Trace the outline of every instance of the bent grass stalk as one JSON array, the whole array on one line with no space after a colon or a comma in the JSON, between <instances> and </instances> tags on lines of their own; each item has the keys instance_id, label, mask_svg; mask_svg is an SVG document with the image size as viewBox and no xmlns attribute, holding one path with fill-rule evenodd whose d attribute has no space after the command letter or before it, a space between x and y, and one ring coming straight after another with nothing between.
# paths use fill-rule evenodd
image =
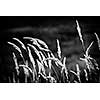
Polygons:
<instances>
[{"instance_id":1,"label":"bent grass stalk","mask_svg":"<svg viewBox=\"0 0 100 100\"><path fill-rule=\"evenodd\" d=\"M42 52L40 52L40 54L42 58L40 61L43 63L44 63L44 65L48 68L49 67L47 63L47 61L45 61L46 58Z\"/></svg>"},{"instance_id":2,"label":"bent grass stalk","mask_svg":"<svg viewBox=\"0 0 100 100\"><path fill-rule=\"evenodd\" d=\"M36 39L38 43L42 45L47 49L49 49L46 43L43 41L39 39ZM44 48L43 47L43 49L44 49Z\"/></svg>"},{"instance_id":3,"label":"bent grass stalk","mask_svg":"<svg viewBox=\"0 0 100 100\"><path fill-rule=\"evenodd\" d=\"M99 49L100 51L100 40L98 35L96 34L98 33L94 33L96 37Z\"/></svg>"},{"instance_id":4,"label":"bent grass stalk","mask_svg":"<svg viewBox=\"0 0 100 100\"><path fill-rule=\"evenodd\" d=\"M38 49L37 51L36 47L30 44L26 44L33 49L35 53L39 58L40 61L42 61L42 59L41 54L42 54Z\"/></svg>"},{"instance_id":5,"label":"bent grass stalk","mask_svg":"<svg viewBox=\"0 0 100 100\"><path fill-rule=\"evenodd\" d=\"M31 73L33 73L32 69L25 65L20 64L19 67L25 68L26 71L25 72L27 75L29 74L28 71ZM26 70L26 69L27 69L28 70Z\"/></svg>"},{"instance_id":6,"label":"bent grass stalk","mask_svg":"<svg viewBox=\"0 0 100 100\"><path fill-rule=\"evenodd\" d=\"M26 50L27 50L24 44L17 38L12 38L15 40L20 43L23 49Z\"/></svg>"},{"instance_id":7,"label":"bent grass stalk","mask_svg":"<svg viewBox=\"0 0 100 100\"><path fill-rule=\"evenodd\" d=\"M9 42L7 43L11 45L21 54L22 54L22 53L19 47L13 43Z\"/></svg>"},{"instance_id":8,"label":"bent grass stalk","mask_svg":"<svg viewBox=\"0 0 100 100\"><path fill-rule=\"evenodd\" d=\"M8 42L8 44L12 45L19 53L21 57L22 58L24 63L25 63L25 60L22 53L21 49L16 45L14 43Z\"/></svg>"},{"instance_id":9,"label":"bent grass stalk","mask_svg":"<svg viewBox=\"0 0 100 100\"><path fill-rule=\"evenodd\" d=\"M33 44L39 47L40 50L49 51L48 46L46 45L46 43L44 43L43 41L35 38L32 38L32 37L23 37L23 39L28 39L28 40L32 41ZM42 48L40 44L44 45L45 48ZM39 44L39 43L41 43ZM43 44L42 43L43 43Z\"/></svg>"}]
</instances>

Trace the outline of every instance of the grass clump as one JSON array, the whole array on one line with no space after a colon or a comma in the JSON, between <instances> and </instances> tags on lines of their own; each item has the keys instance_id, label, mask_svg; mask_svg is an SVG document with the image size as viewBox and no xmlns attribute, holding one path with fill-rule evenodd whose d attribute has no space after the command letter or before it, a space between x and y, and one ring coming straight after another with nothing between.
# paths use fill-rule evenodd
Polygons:
<instances>
[{"instance_id":1,"label":"grass clump","mask_svg":"<svg viewBox=\"0 0 100 100\"><path fill-rule=\"evenodd\" d=\"M13 58L15 71L13 74L13 82L16 83L23 82L28 83L28 82L37 83L68 83L75 82L73 83L91 82L99 82L98 78L99 68L98 64L97 64L96 60L89 55L90 50L94 42L91 42L89 46L86 49L85 46L83 38L81 31L81 29L77 20L76 21L77 29L79 37L84 53L83 58L80 58L81 61L85 62L85 68L83 69L83 73L81 76L82 71L79 64L77 64L74 66L76 69L75 71L67 68L67 58L65 57L63 57L62 52L60 45L60 43L58 39L56 40L57 44L57 57L55 57L55 56L48 46L45 42L39 39L31 37L23 37L23 41L28 41L24 43L20 39L16 38L12 38L13 40L17 42L20 46L18 46L15 44L11 42L8 42L9 45L16 50L16 52L13 52L12 51L12 56ZM100 41L98 36L95 32L96 39L97 37L98 46L100 49ZM18 60L18 56L19 55L22 59L21 64L19 60ZM9 82L11 82L11 77L9 77ZM24 54L28 55L27 56L26 58ZM84 78L84 81L82 81L82 78ZM24 78L22 82L22 78L22 77ZM18 52L18 54L17 56L17 54L15 53ZM72 80L73 77L73 82Z\"/></svg>"}]
</instances>

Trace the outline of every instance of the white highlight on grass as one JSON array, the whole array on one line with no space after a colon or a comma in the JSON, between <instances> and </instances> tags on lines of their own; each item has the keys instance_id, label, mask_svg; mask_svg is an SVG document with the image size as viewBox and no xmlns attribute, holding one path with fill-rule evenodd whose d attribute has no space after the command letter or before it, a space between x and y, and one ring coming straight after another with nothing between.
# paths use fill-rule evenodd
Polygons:
<instances>
[{"instance_id":1,"label":"white highlight on grass","mask_svg":"<svg viewBox=\"0 0 100 100\"><path fill-rule=\"evenodd\" d=\"M39 39L36 39L38 43L39 43L45 47L47 50L48 48L47 44L43 41Z\"/></svg>"},{"instance_id":2,"label":"white highlight on grass","mask_svg":"<svg viewBox=\"0 0 100 100\"><path fill-rule=\"evenodd\" d=\"M94 33L97 39L99 49L100 51L100 40L98 35L96 34L98 33Z\"/></svg>"},{"instance_id":3,"label":"white highlight on grass","mask_svg":"<svg viewBox=\"0 0 100 100\"><path fill-rule=\"evenodd\" d=\"M9 42L7 43L11 45L18 51L19 51L20 54L22 54L22 53L19 47L13 43Z\"/></svg>"},{"instance_id":4,"label":"white highlight on grass","mask_svg":"<svg viewBox=\"0 0 100 100\"><path fill-rule=\"evenodd\" d=\"M14 43L8 42L8 44L12 45L20 54L20 55L22 58L25 64L25 60L22 54L22 52L20 48L16 45Z\"/></svg>"},{"instance_id":5,"label":"white highlight on grass","mask_svg":"<svg viewBox=\"0 0 100 100\"><path fill-rule=\"evenodd\" d=\"M62 69L65 69L65 73L68 81L68 71L66 65L66 57L64 57L63 61L63 65Z\"/></svg>"},{"instance_id":6,"label":"white highlight on grass","mask_svg":"<svg viewBox=\"0 0 100 100\"><path fill-rule=\"evenodd\" d=\"M13 53L13 59L15 64L15 68L17 72L17 75L19 75L19 66L17 60L17 58L14 52Z\"/></svg>"},{"instance_id":7,"label":"white highlight on grass","mask_svg":"<svg viewBox=\"0 0 100 100\"><path fill-rule=\"evenodd\" d=\"M35 75L37 75L36 71L35 67L36 68L35 60L34 59L32 55L31 51L29 47L27 47L30 60L32 64L33 68L33 73L32 71L33 75L33 81L35 81Z\"/></svg>"},{"instance_id":8,"label":"white highlight on grass","mask_svg":"<svg viewBox=\"0 0 100 100\"><path fill-rule=\"evenodd\" d=\"M32 69L26 65L20 64L19 67L23 67L23 68L27 69L27 72L25 72L28 76L29 75L28 70L29 71L32 73L33 73ZM27 73L28 73L28 74L27 74Z\"/></svg>"},{"instance_id":9,"label":"white highlight on grass","mask_svg":"<svg viewBox=\"0 0 100 100\"><path fill-rule=\"evenodd\" d=\"M47 61L45 61L46 58L42 52L40 52L40 54L42 58L40 61L43 63L44 63L45 66L48 67Z\"/></svg>"},{"instance_id":10,"label":"white highlight on grass","mask_svg":"<svg viewBox=\"0 0 100 100\"><path fill-rule=\"evenodd\" d=\"M41 60L41 56L39 50L36 49L36 47L30 44L26 44L30 47L31 47L39 58L39 60Z\"/></svg>"},{"instance_id":11,"label":"white highlight on grass","mask_svg":"<svg viewBox=\"0 0 100 100\"><path fill-rule=\"evenodd\" d=\"M84 70L86 79L88 82L88 74L85 68Z\"/></svg>"},{"instance_id":12,"label":"white highlight on grass","mask_svg":"<svg viewBox=\"0 0 100 100\"><path fill-rule=\"evenodd\" d=\"M39 68L39 75L41 73L42 75L42 73L46 76L45 72L45 68L44 67L38 59L36 60Z\"/></svg>"},{"instance_id":13,"label":"white highlight on grass","mask_svg":"<svg viewBox=\"0 0 100 100\"><path fill-rule=\"evenodd\" d=\"M79 66L80 65L76 64L77 76L80 83L81 83L80 74L81 70L80 72Z\"/></svg>"},{"instance_id":14,"label":"white highlight on grass","mask_svg":"<svg viewBox=\"0 0 100 100\"><path fill-rule=\"evenodd\" d=\"M32 41L33 44L39 47L40 50L49 51L48 46L47 47L46 43L39 39L30 37L23 37L23 39L27 39L31 41ZM46 48L41 47L40 43L41 44Z\"/></svg>"},{"instance_id":15,"label":"white highlight on grass","mask_svg":"<svg viewBox=\"0 0 100 100\"><path fill-rule=\"evenodd\" d=\"M12 38L15 40L19 42L24 50L26 50L26 48L24 44L17 38Z\"/></svg>"},{"instance_id":16,"label":"white highlight on grass","mask_svg":"<svg viewBox=\"0 0 100 100\"><path fill-rule=\"evenodd\" d=\"M82 43L83 50L85 51L85 47L82 35L81 30L81 29L77 20L76 19L77 29L81 43Z\"/></svg>"},{"instance_id":17,"label":"white highlight on grass","mask_svg":"<svg viewBox=\"0 0 100 100\"><path fill-rule=\"evenodd\" d=\"M50 63L53 61L49 60L48 62L49 70L50 68L49 76L51 76L51 68L52 64ZM48 52L48 56L50 59L50 54Z\"/></svg>"},{"instance_id":18,"label":"white highlight on grass","mask_svg":"<svg viewBox=\"0 0 100 100\"><path fill-rule=\"evenodd\" d=\"M57 38L57 53L59 58L61 59L61 50L59 40Z\"/></svg>"},{"instance_id":19,"label":"white highlight on grass","mask_svg":"<svg viewBox=\"0 0 100 100\"><path fill-rule=\"evenodd\" d=\"M91 42L91 43L86 50L86 57L89 57L89 51L92 46L94 42Z\"/></svg>"},{"instance_id":20,"label":"white highlight on grass","mask_svg":"<svg viewBox=\"0 0 100 100\"><path fill-rule=\"evenodd\" d=\"M91 43L86 50L84 56L86 58L80 58L80 60L85 61L87 67L89 71L90 73L91 71L92 66L93 68L91 61L89 60L94 58L90 57L89 52L89 51L92 46L94 42L91 42Z\"/></svg>"}]
</instances>

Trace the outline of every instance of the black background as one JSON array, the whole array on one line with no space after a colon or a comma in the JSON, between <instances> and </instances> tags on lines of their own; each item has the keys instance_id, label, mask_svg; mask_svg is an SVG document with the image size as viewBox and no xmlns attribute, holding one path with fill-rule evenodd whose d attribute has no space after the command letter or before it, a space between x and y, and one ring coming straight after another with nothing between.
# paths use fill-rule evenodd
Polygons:
<instances>
[{"instance_id":1,"label":"black background","mask_svg":"<svg viewBox=\"0 0 100 100\"><path fill-rule=\"evenodd\" d=\"M62 23L60 22L65 23L71 21L73 21L77 19L79 21L84 24L85 22L85 24L89 24L93 26L94 30L98 30L98 29L100 25L100 17L96 17L84 16L86 17L80 16L82 17L78 16L66 16L68 17L64 16L0 16L0 30L4 30L6 29L19 27L32 26L38 27L42 25L42 26L45 25L43 26L49 25L53 23L53 24L56 23L60 23L58 22Z\"/></svg>"}]
</instances>

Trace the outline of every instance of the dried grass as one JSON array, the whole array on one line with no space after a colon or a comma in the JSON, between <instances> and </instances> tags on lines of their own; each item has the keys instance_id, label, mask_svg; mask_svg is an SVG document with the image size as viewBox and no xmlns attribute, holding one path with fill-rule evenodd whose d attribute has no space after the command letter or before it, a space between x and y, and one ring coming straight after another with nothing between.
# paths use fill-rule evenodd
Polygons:
<instances>
[{"instance_id":1,"label":"dried grass","mask_svg":"<svg viewBox=\"0 0 100 100\"><path fill-rule=\"evenodd\" d=\"M23 40L27 40L27 44L26 44L17 38L13 38L13 40L15 40L20 44L23 49L27 51L26 53L28 54L29 58L29 60L25 60L23 55L22 52L21 48L14 44L15 43L8 42L8 44L12 46L15 50L17 50L23 60L23 64L21 64L18 62L18 58L17 58L15 53L13 51L13 58L15 67L17 74L18 77L20 72L19 70L21 66L22 67L25 75L25 83L29 82L28 81L28 77L31 77L31 82L36 82L34 83L41 82L42 82L41 77L47 82L51 83L64 82L70 83L71 81L69 75L71 73L77 77L78 81L75 78L73 82L75 83L79 83L83 82L81 80L80 72L81 73L80 67L77 63L75 66L76 68L76 72L67 68L66 59L68 58L64 57L62 59L62 54L59 40L58 39L56 40L57 44L57 57L55 57L55 56L49 48L45 42L39 39L31 37L23 37ZM81 29L77 20L76 21L77 29L80 40L84 51L84 57L79 59L83 61L86 63L86 69L84 69L85 77L86 81L90 81L89 80L90 77L88 77L92 71L93 69L94 71L96 67L99 71L98 65L95 60L91 57L90 57L89 53L92 46L94 42L91 42L91 43L86 50L84 42L83 39L83 37L81 31ZM100 41L97 34L95 33L98 42L98 46L100 49ZM36 60L33 54L32 53L32 49L34 52L38 57ZM13 81L15 84L15 75L13 72ZM94 66L91 60L93 60L95 61L95 65ZM30 67L29 63L31 62L32 63L32 67ZM60 73L58 73L58 71L60 68ZM29 40L32 43L28 43ZM47 72L47 68L48 70L50 72ZM87 68L88 70L90 72L87 72ZM11 81L9 77L9 82ZM21 80L19 79L17 80L19 80L18 82ZM56 65L56 70L55 68ZM53 75L52 73L53 71ZM55 73L55 77L54 75ZM63 82L62 80L63 78Z\"/></svg>"}]
</instances>

